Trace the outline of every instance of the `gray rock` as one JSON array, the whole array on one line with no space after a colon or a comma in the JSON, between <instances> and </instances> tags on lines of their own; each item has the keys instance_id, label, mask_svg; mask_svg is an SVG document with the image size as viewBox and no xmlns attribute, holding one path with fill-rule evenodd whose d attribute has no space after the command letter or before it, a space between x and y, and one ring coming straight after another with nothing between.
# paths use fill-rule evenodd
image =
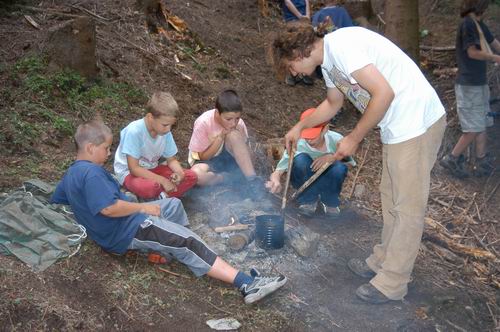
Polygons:
<instances>
[{"instance_id":1,"label":"gray rock","mask_svg":"<svg viewBox=\"0 0 500 332\"><path fill-rule=\"evenodd\" d=\"M206 322L208 326L212 329L217 330L236 330L240 328L241 327L241 323L239 323L236 319L232 318L225 318L221 319L213 319L209 320Z\"/></svg>"},{"instance_id":2,"label":"gray rock","mask_svg":"<svg viewBox=\"0 0 500 332\"><path fill-rule=\"evenodd\" d=\"M310 257L317 252L320 236L316 233L303 226L298 226L290 229L286 232L286 236L289 244L295 251L299 256L304 257Z\"/></svg>"},{"instance_id":3,"label":"gray rock","mask_svg":"<svg viewBox=\"0 0 500 332\"><path fill-rule=\"evenodd\" d=\"M361 184L357 184L355 187L354 192L354 197L358 199L360 199L362 198L365 191L365 185Z\"/></svg>"}]
</instances>

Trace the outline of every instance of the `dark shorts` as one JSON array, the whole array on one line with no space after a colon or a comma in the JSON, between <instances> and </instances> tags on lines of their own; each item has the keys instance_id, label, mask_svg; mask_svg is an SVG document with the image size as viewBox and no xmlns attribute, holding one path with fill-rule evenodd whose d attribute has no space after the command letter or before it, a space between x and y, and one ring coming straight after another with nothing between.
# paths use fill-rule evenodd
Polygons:
<instances>
[{"instance_id":1,"label":"dark shorts","mask_svg":"<svg viewBox=\"0 0 500 332\"><path fill-rule=\"evenodd\" d=\"M208 165L210 170L215 173L225 173L224 176L226 182L241 182L245 178L233 156L225 149L223 149L220 154L214 157L209 160L199 161L195 161L195 164L203 163Z\"/></svg>"}]
</instances>

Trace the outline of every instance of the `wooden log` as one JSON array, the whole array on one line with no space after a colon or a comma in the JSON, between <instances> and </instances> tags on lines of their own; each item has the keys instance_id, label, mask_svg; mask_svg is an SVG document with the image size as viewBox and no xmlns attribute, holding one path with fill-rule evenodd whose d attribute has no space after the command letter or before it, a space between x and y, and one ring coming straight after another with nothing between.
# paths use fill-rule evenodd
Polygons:
<instances>
[{"instance_id":1,"label":"wooden log","mask_svg":"<svg viewBox=\"0 0 500 332\"><path fill-rule=\"evenodd\" d=\"M233 225L217 227L213 230L217 233L229 232L233 231L246 230L249 228L249 225L245 224L236 224L238 225Z\"/></svg>"},{"instance_id":2,"label":"wooden log","mask_svg":"<svg viewBox=\"0 0 500 332\"><path fill-rule=\"evenodd\" d=\"M435 244L450 250L456 254L463 256L471 256L475 258L480 259L496 260L497 256L490 251L468 246L458 243L438 232L425 232L423 239L427 240Z\"/></svg>"},{"instance_id":3,"label":"wooden log","mask_svg":"<svg viewBox=\"0 0 500 332\"><path fill-rule=\"evenodd\" d=\"M238 251L242 250L255 239L255 233L253 230L249 230L244 232L234 234L230 237L229 238L227 242L229 247L232 251Z\"/></svg>"},{"instance_id":4,"label":"wooden log","mask_svg":"<svg viewBox=\"0 0 500 332\"><path fill-rule=\"evenodd\" d=\"M441 47L437 46L421 45L420 48L422 50L430 51L445 52L450 51L455 51L455 46L443 46Z\"/></svg>"}]
</instances>

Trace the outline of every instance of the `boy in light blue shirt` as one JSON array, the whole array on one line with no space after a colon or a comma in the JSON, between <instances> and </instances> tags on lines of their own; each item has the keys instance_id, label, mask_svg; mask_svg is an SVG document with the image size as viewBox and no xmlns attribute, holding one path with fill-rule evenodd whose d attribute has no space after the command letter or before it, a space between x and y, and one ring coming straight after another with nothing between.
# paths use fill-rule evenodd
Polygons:
<instances>
[{"instance_id":1,"label":"boy in light blue shirt","mask_svg":"<svg viewBox=\"0 0 500 332\"><path fill-rule=\"evenodd\" d=\"M178 106L172 94L164 92L156 92L151 97L146 108L147 113L144 118L134 121L128 125L121 131L120 142L115 155L114 168L120 184L140 198L148 200L156 199L165 194L169 197L179 198L187 191L197 183L197 175L192 170L184 169L176 158L178 150L171 132L172 127L176 122ZM165 158L165 163L160 163L160 158Z\"/></svg>"},{"instance_id":2,"label":"boy in light blue shirt","mask_svg":"<svg viewBox=\"0 0 500 332\"><path fill-rule=\"evenodd\" d=\"M316 127L303 130L298 141L290 180L293 187L297 189L301 187L324 163L329 161L332 157L336 150L336 146L338 141L344 137L341 134L328 130L328 123L324 123ZM314 215L319 206L326 216L333 217L337 216L340 212L339 205L339 196L342 189L342 185L347 174L348 169L345 163L341 161L336 161L317 179L305 190L297 198L301 214L308 216ZM286 150L266 185L270 192L276 193L281 191L281 177L287 170L289 156ZM316 109L309 109L301 114L301 120L313 113ZM351 158L345 162L355 167L355 161Z\"/></svg>"}]
</instances>

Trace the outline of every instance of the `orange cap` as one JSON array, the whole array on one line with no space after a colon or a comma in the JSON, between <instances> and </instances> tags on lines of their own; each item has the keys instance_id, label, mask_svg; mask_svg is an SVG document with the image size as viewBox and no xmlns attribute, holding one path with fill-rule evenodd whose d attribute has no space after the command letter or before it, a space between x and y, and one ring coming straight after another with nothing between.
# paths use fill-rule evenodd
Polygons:
<instances>
[{"instance_id":1,"label":"orange cap","mask_svg":"<svg viewBox=\"0 0 500 332\"><path fill-rule=\"evenodd\" d=\"M320 125L302 130L301 134L301 138L308 139L313 139L317 138L320 134L321 132L328 123L329 122L325 122L321 124ZM300 117L300 121L304 119L316 111L314 107L303 112Z\"/></svg>"}]
</instances>

